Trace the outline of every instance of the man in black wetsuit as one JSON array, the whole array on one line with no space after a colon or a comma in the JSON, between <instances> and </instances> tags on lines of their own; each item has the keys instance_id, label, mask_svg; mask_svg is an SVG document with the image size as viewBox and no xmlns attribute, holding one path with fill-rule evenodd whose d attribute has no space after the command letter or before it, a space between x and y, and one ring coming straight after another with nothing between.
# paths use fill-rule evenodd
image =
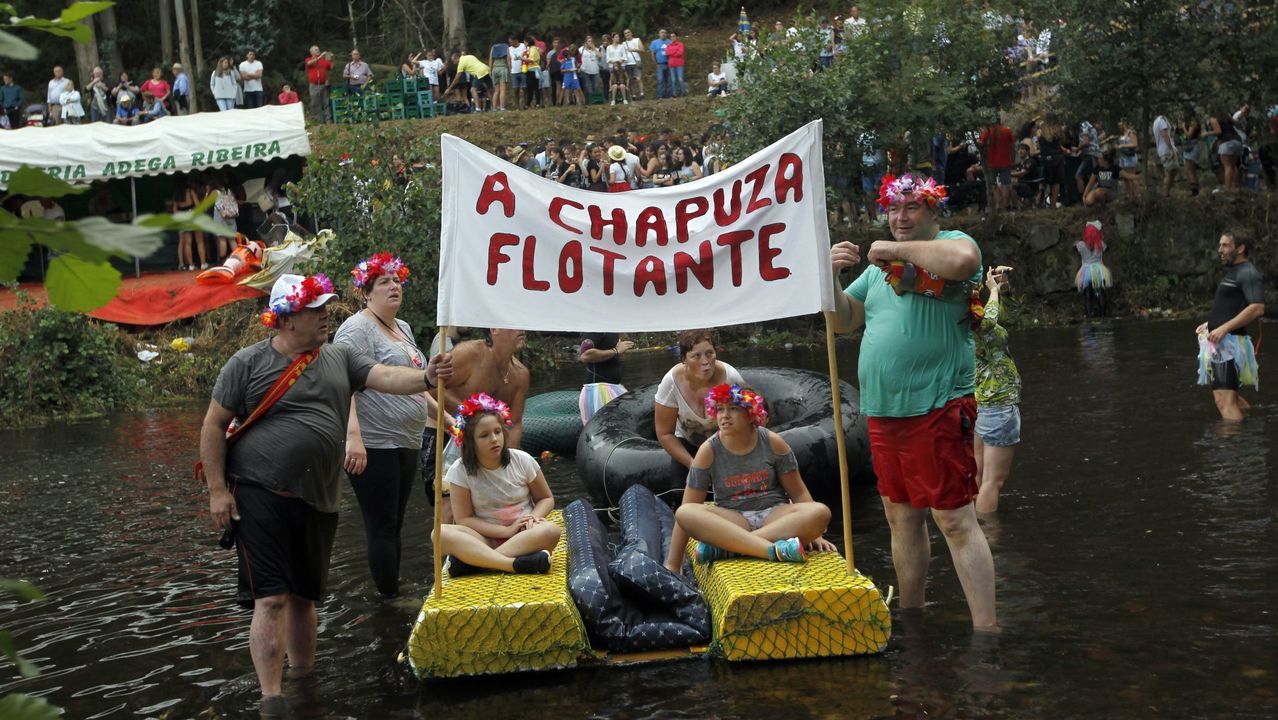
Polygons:
<instances>
[{"instance_id":1,"label":"man in black wetsuit","mask_svg":"<svg viewBox=\"0 0 1278 720\"><path fill-rule=\"evenodd\" d=\"M1228 230L1220 236L1218 253L1226 272L1215 293L1208 320L1195 330L1200 336L1206 333L1208 341L1217 348L1208 373L1216 405L1224 420L1242 421L1242 412L1250 405L1237 394L1241 384L1259 385L1253 347L1246 327L1264 315L1262 276L1248 258L1249 238L1238 230Z\"/></svg>"}]
</instances>

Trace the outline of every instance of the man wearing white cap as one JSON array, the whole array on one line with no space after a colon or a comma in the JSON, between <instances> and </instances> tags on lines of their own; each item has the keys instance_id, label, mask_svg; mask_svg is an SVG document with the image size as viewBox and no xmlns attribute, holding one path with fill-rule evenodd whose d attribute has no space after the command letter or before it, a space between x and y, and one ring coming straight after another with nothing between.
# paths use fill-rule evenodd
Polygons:
<instances>
[{"instance_id":1,"label":"man wearing white cap","mask_svg":"<svg viewBox=\"0 0 1278 720\"><path fill-rule=\"evenodd\" d=\"M239 350L220 370L201 432L201 457L213 520L225 532L223 545L236 544L239 568L237 601L254 610L250 631L250 650L262 692L262 715L277 716L287 712L280 688L286 654L293 676L309 673L314 665L317 636L316 603L325 596L329 561L338 519L339 480L352 393L366 387L390 394L419 394L452 375L451 359L437 354L425 369L381 365L352 346L328 344L328 302L336 297L330 281L323 274L312 277L284 274L275 283L261 320L276 333L269 339Z\"/></svg>"}]
</instances>

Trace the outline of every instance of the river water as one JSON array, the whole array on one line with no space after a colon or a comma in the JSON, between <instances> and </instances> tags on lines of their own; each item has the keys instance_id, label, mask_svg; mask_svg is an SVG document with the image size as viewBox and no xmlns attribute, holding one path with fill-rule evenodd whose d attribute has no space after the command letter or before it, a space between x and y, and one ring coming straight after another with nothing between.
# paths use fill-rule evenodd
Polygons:
<instances>
[{"instance_id":1,"label":"river water","mask_svg":"<svg viewBox=\"0 0 1278 720\"><path fill-rule=\"evenodd\" d=\"M287 685L296 718L498 718L508 716L574 718L906 718L1185 717L1257 718L1278 716L1278 408L1262 395L1246 424L1230 427L1218 421L1207 390L1195 387L1192 324L1184 322L1117 322L1013 333L1013 349L1025 381L1024 436L997 520L986 525L997 567L1001 636L975 636L942 539L935 531L928 612L920 621L894 615L893 640L880 656L784 663L731 664L703 659L625 668L597 668L431 683L418 683L396 660L430 579L429 507L417 492L406 537L405 601L379 601L367 580L360 515L346 489L328 600L321 609L319 669L313 682ZM256 686L247 647L248 615L232 606L234 562L207 526L205 494L190 480L201 407L0 434L0 577L31 579L49 594L45 602L21 604L0 598L0 624L43 673L26 681L0 664L0 691L43 694L74 718L234 718L255 716ZM872 488L853 493L856 562L882 589L894 583L886 524ZM823 350L729 351L723 358L737 365L785 365L824 369ZM545 467L561 506L582 494L571 459L554 458ZM670 364L669 355L628 355L627 378L633 385L656 380ZM535 391L578 384L580 369L571 366L537 379ZM855 351L846 349L841 359L842 377L855 380Z\"/></svg>"}]
</instances>

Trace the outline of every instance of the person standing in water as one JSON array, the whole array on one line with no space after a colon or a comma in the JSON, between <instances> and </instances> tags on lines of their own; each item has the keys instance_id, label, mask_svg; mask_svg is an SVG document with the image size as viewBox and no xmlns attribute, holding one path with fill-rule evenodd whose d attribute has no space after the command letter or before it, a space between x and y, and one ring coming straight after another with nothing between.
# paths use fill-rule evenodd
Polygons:
<instances>
[{"instance_id":1,"label":"person standing in water","mask_svg":"<svg viewBox=\"0 0 1278 720\"><path fill-rule=\"evenodd\" d=\"M1208 319L1195 329L1199 339L1199 384L1211 386L1216 406L1223 420L1242 421L1243 412L1251 407L1239 394L1240 385L1251 385L1258 390L1258 367L1253 344L1248 334L1247 326L1264 316L1263 284L1261 274L1249 260L1249 236L1238 230L1226 230L1219 239L1218 254L1227 271L1217 288Z\"/></svg>"},{"instance_id":2,"label":"person standing in water","mask_svg":"<svg viewBox=\"0 0 1278 720\"><path fill-rule=\"evenodd\" d=\"M979 326L973 333L976 351L976 386L977 418L974 431L974 451L979 489L976 504L977 514L989 514L998 511L999 494L1009 474L1016 446L1020 441L1021 418L1019 409L1021 381L1017 368L1008 350L1007 331L999 322L1004 308L999 294L1008 287L1007 274L1013 269L1005 265L988 270L985 281L989 294Z\"/></svg>"}]
</instances>

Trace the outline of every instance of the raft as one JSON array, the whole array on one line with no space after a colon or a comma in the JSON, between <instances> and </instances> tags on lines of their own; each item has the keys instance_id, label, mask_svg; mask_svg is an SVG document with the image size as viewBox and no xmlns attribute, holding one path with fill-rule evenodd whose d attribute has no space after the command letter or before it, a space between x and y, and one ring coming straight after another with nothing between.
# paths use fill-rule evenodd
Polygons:
<instances>
[{"instance_id":1,"label":"raft","mask_svg":"<svg viewBox=\"0 0 1278 720\"><path fill-rule=\"evenodd\" d=\"M888 605L870 579L860 574L848 575L843 558L836 552L810 553L805 563L783 563L749 558L722 560L708 564L693 562L694 574L710 606L713 620L711 652L730 661L791 659L879 653L885 648L891 633L891 620ZM688 542L688 557L694 557L696 541Z\"/></svg>"},{"instance_id":2,"label":"raft","mask_svg":"<svg viewBox=\"0 0 1278 720\"><path fill-rule=\"evenodd\" d=\"M442 576L442 598L430 591L411 631L407 651L408 662L420 678L438 678L572 667L590 650L584 626L567 587L568 550L567 533L563 534L553 554L551 572L546 575L525 575L489 572L452 579L446 568ZM564 528L563 514L556 510L547 519Z\"/></svg>"},{"instance_id":3,"label":"raft","mask_svg":"<svg viewBox=\"0 0 1278 720\"><path fill-rule=\"evenodd\" d=\"M600 508L616 507L625 491L633 485L644 485L672 506L681 499L687 473L676 469L670 457L655 439L654 402L657 384L638 387L605 406L587 423L578 440L576 451L578 474L593 503ZM740 368L744 381L763 395L768 403L769 427L787 441L794 450L801 475L814 498L836 509L841 504L838 458L829 378L824 374L789 368ZM867 427L859 411L859 393L847 383L840 383L848 462L853 482L865 482L872 477Z\"/></svg>"},{"instance_id":4,"label":"raft","mask_svg":"<svg viewBox=\"0 0 1278 720\"><path fill-rule=\"evenodd\" d=\"M582 498L573 502L564 510L569 546L568 584L593 646L609 653L647 653L683 649L708 643L710 635L710 616L705 602L691 579L669 571L663 566L674 524L673 511L646 488L634 485L621 498L622 545L615 555L609 549L609 534L592 506Z\"/></svg>"},{"instance_id":5,"label":"raft","mask_svg":"<svg viewBox=\"0 0 1278 720\"><path fill-rule=\"evenodd\" d=\"M580 412L580 390L561 390L535 395L526 399L522 423L521 448L535 457L546 451L562 455L569 455L575 453L579 435L583 427Z\"/></svg>"}]
</instances>

